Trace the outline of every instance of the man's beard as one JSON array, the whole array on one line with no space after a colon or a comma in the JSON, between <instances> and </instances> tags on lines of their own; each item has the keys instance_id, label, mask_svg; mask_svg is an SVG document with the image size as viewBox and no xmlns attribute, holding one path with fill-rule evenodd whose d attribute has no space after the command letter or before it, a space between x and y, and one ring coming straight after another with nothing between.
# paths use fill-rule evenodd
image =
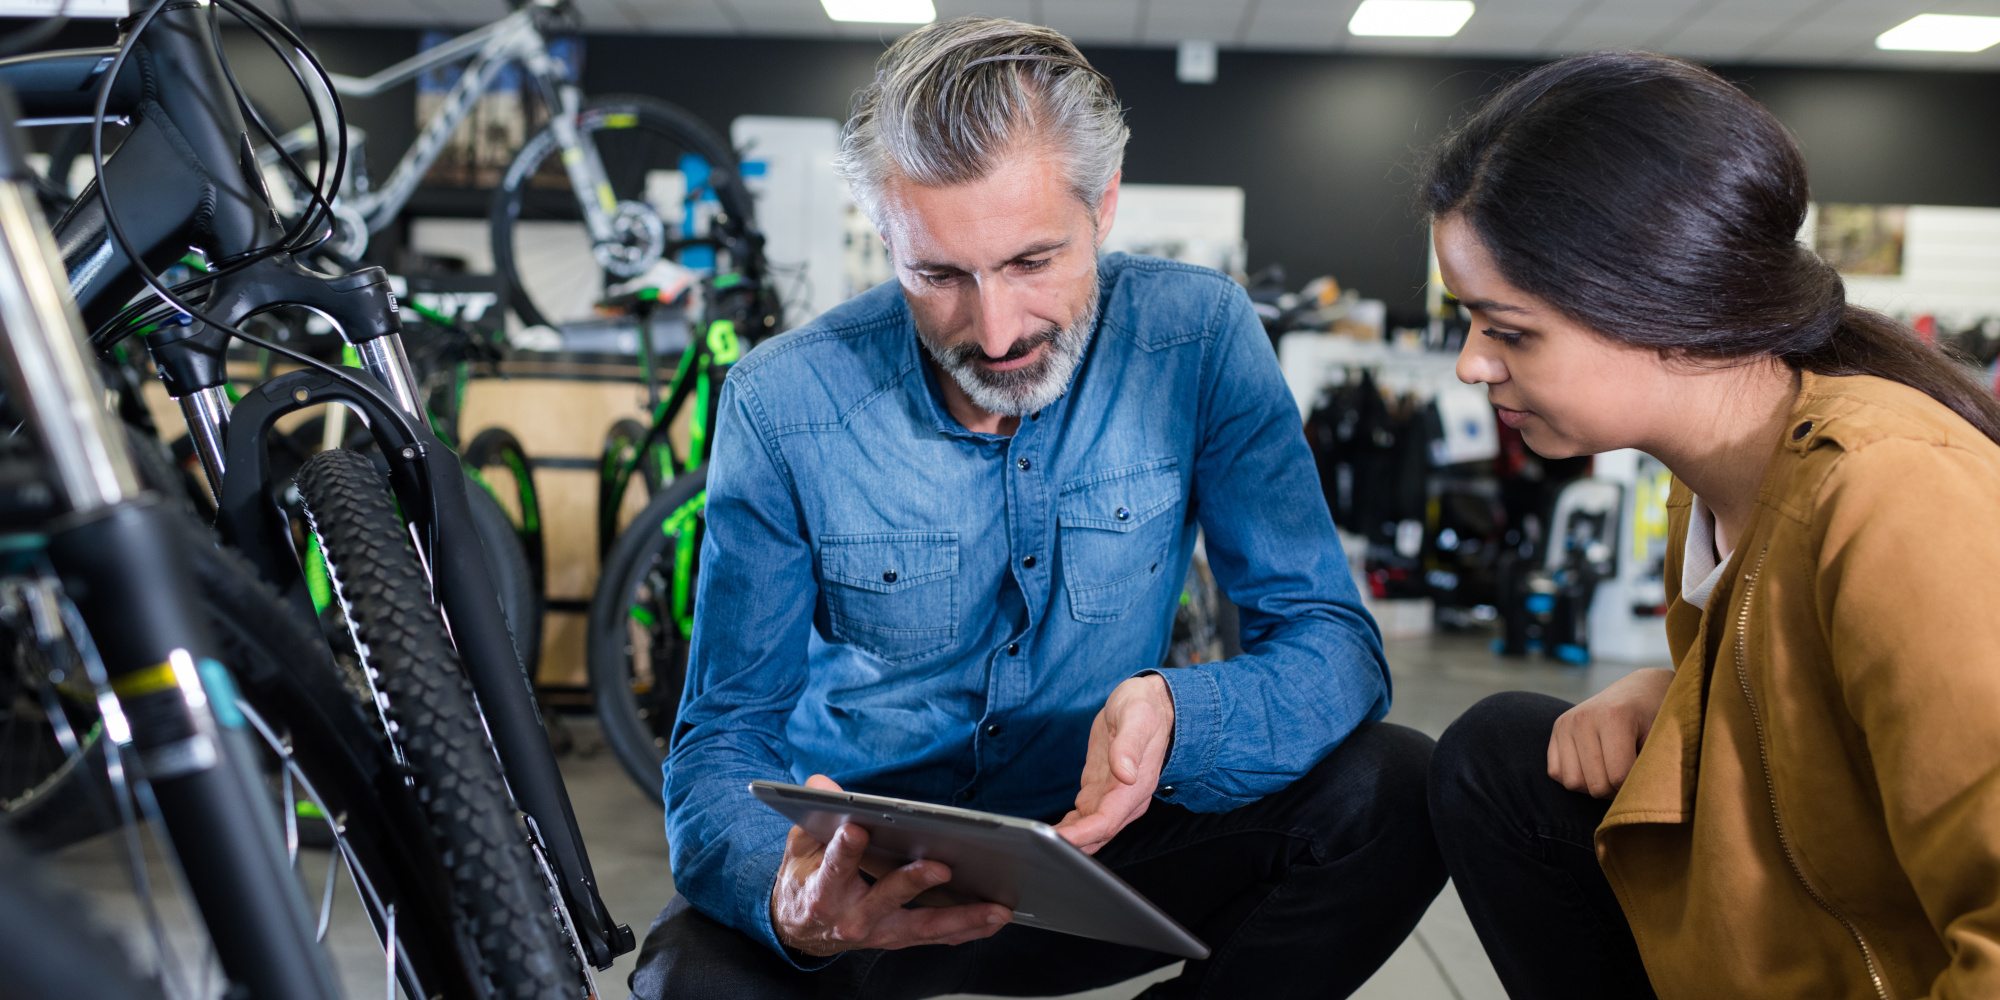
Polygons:
<instances>
[{"instance_id":1,"label":"man's beard","mask_svg":"<svg viewBox=\"0 0 2000 1000\"><path fill-rule=\"evenodd\" d=\"M1051 325L1040 332L1019 339L1001 359L986 359L982 349L976 342L939 347L919 326L919 340L939 367L949 374L975 405L995 415L1021 417L1037 412L1055 402L1065 392L1087 345L1096 320L1098 293L1094 283L1084 307L1067 326ZM1038 360L1018 368L996 371L981 363L981 359L997 362L1015 361L1045 346Z\"/></svg>"}]
</instances>

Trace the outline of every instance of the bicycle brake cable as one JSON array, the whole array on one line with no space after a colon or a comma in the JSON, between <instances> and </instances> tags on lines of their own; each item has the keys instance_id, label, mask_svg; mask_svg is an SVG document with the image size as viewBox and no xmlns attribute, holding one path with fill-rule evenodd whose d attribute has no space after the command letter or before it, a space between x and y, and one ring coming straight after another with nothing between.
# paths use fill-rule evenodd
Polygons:
<instances>
[{"instance_id":1,"label":"bicycle brake cable","mask_svg":"<svg viewBox=\"0 0 2000 1000\"><path fill-rule=\"evenodd\" d=\"M345 114L330 74L304 41L288 27L254 4L241 3L237 0L220 0L223 6L245 23L274 49L266 30L260 30L254 22L261 20L268 30L277 33L310 67L319 79L334 117L333 137L335 150L333 174L327 189L335 198L345 177L350 150L347 139ZM284 59L299 82L315 112L315 122L320 131L323 167L327 130L319 123L317 103L288 59ZM331 218L330 198L322 201L326 205ZM324 237L310 245L324 242Z\"/></svg>"},{"instance_id":2,"label":"bicycle brake cable","mask_svg":"<svg viewBox=\"0 0 2000 1000\"><path fill-rule=\"evenodd\" d=\"M223 49L218 18L211 18L209 23L211 40L218 53L218 62L237 100L238 106L248 121L270 144L280 160L300 184L311 191L311 205L278 243L295 253L324 241L332 235L332 229L311 244L299 243L307 233L316 230L322 214L332 223L331 204L323 191L328 163L327 135L316 95L285 53L261 28L236 11L233 5L217 4L220 8L233 14L264 42L286 66L305 96L318 140L319 152L318 177L308 180L304 171L267 124L244 92Z\"/></svg>"},{"instance_id":3,"label":"bicycle brake cable","mask_svg":"<svg viewBox=\"0 0 2000 1000\"><path fill-rule=\"evenodd\" d=\"M141 278L164 300L189 315L250 344L295 360L350 386L381 407L409 440L417 440L417 432L407 416L375 387L339 369L306 354L250 334L184 301L152 272L119 221L106 180L103 140L104 119L113 83L147 28L172 0L153 0L120 45L97 87L91 125L93 168L98 178L107 229L117 247L132 262Z\"/></svg>"},{"instance_id":4,"label":"bicycle brake cable","mask_svg":"<svg viewBox=\"0 0 2000 1000\"><path fill-rule=\"evenodd\" d=\"M348 152L345 141L345 123L330 78L315 64L319 82L338 116L337 155L329 156L329 131L323 118L317 94L268 27L259 23L235 0L221 0L218 5L241 21L284 63L306 100L313 121L319 149L318 176L309 181L303 169L243 92L219 40L219 20L211 19L211 32L222 68L247 118L271 145L278 158L311 193L312 205L281 242L291 253L302 253L326 242L336 232L331 200L337 196ZM307 234L316 231L322 216L328 224L325 233L307 240ZM331 187L327 187L327 169L330 159L336 165ZM294 52L303 52L303 43L291 40Z\"/></svg>"}]
</instances>

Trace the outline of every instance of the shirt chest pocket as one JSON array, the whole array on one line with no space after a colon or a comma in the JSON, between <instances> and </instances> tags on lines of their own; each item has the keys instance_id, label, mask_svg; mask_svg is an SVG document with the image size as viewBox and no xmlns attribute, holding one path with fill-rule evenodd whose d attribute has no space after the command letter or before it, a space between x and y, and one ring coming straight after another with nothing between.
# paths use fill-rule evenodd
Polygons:
<instances>
[{"instance_id":1,"label":"shirt chest pocket","mask_svg":"<svg viewBox=\"0 0 2000 1000\"><path fill-rule=\"evenodd\" d=\"M1065 485L1058 495L1057 512L1062 573L1073 617L1082 622L1098 623L1119 620L1160 575L1178 524L1170 512L1176 509L1182 493L1180 473L1175 459L1164 459L1099 474Z\"/></svg>"},{"instance_id":2,"label":"shirt chest pocket","mask_svg":"<svg viewBox=\"0 0 2000 1000\"><path fill-rule=\"evenodd\" d=\"M822 537L820 544L820 566L831 631L837 640L859 646L890 662L908 661L950 646L956 635L957 534L907 532Z\"/></svg>"}]
</instances>

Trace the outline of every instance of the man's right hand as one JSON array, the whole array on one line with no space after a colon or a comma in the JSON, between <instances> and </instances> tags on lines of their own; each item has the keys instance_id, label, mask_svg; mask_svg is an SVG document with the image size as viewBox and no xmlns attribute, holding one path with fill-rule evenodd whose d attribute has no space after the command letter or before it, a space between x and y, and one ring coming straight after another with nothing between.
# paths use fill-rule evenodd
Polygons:
<instances>
[{"instance_id":1,"label":"man's right hand","mask_svg":"<svg viewBox=\"0 0 2000 1000\"><path fill-rule=\"evenodd\" d=\"M857 825L842 826L829 846L795 825L790 832L770 903L771 920L779 940L788 947L812 956L827 956L850 950L903 948L918 945L959 944L993 935L1012 918L1009 908L991 903L904 909L905 905L924 892L949 882L950 868L935 861L917 861L884 873L871 885L861 877L868 833ZM807 787L839 792L839 785L821 774L807 780Z\"/></svg>"}]
</instances>

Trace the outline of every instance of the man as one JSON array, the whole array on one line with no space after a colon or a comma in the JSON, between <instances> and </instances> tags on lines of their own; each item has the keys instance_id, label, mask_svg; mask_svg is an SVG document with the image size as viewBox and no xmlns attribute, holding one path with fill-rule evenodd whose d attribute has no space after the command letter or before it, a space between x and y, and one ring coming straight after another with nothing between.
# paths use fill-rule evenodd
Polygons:
<instances>
[{"instance_id":1,"label":"man","mask_svg":"<svg viewBox=\"0 0 2000 1000\"><path fill-rule=\"evenodd\" d=\"M632 985L639 997L924 997L946 993L1061 994L1120 981L1174 961L1165 955L1009 924L998 904L905 907L950 874L935 861L861 873L866 833L853 825L824 845L748 796L749 780L800 781L1050 820L1214 949L1149 996L1344 996L1366 979L1405 937L1444 882L1422 790L1430 740L1382 722L1390 692L1378 634L1356 595L1287 390L1246 295L1220 274L1172 262L1096 252L1114 219L1126 129L1109 85L1058 32L1005 20L965 17L919 29L889 48L846 130L841 167L886 241L898 278L749 353L723 386L689 679L666 768L667 825L679 895L650 930ZM1199 524L1218 584L1240 608L1245 654L1225 662L1159 670Z\"/></svg>"}]
</instances>

